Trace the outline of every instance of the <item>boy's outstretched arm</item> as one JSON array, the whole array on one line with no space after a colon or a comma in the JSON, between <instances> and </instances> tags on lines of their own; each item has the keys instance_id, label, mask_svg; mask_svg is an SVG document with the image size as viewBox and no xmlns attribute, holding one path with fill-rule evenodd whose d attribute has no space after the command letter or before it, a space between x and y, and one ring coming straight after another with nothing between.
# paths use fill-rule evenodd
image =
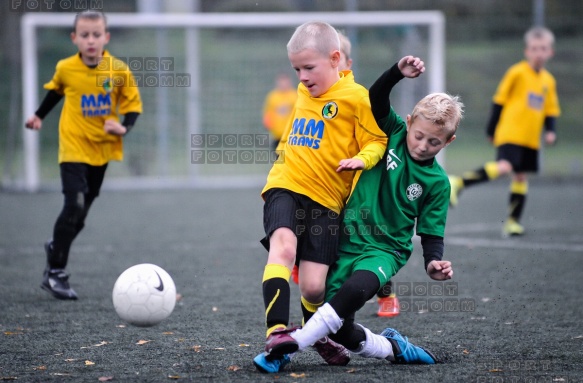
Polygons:
<instances>
[{"instance_id":1,"label":"boy's outstretched arm","mask_svg":"<svg viewBox=\"0 0 583 383\"><path fill-rule=\"evenodd\" d=\"M26 128L36 130L40 130L42 126L42 121L46 116L60 101L64 96L60 94L53 90L50 90L46 95L41 104L33 116L30 117L26 120L25 125Z\"/></svg>"},{"instance_id":2,"label":"boy's outstretched arm","mask_svg":"<svg viewBox=\"0 0 583 383\"><path fill-rule=\"evenodd\" d=\"M424 62L417 57L408 55L403 58L380 76L371 87L369 91L369 97L371 101L371 108L374 116L377 121L388 115L390 111L390 101L389 97L392 89L403 77L414 78L418 76L425 71Z\"/></svg>"}]
</instances>

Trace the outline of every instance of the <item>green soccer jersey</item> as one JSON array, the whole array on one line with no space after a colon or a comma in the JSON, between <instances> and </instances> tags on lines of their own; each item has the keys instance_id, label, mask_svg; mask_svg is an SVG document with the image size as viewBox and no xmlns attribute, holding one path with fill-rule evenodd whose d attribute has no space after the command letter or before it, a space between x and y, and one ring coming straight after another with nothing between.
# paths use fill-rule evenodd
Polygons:
<instances>
[{"instance_id":1,"label":"green soccer jersey","mask_svg":"<svg viewBox=\"0 0 583 383\"><path fill-rule=\"evenodd\" d=\"M418 235L430 235L443 237L449 203L450 187L447 174L435 159L421 163L411 158L408 152L406 140L406 124L391 108L388 116L378 121L379 125L389 138L385 155L375 167L362 173L346 206L339 249L341 255L369 256L395 254L401 267L410 256L413 248L412 239L415 228Z\"/></svg>"}]
</instances>

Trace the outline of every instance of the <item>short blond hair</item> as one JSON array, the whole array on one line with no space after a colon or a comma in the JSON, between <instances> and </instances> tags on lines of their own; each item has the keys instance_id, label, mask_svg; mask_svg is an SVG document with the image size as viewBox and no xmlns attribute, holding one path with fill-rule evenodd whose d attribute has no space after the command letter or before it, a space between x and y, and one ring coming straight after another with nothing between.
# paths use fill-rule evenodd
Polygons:
<instances>
[{"instance_id":1,"label":"short blond hair","mask_svg":"<svg viewBox=\"0 0 583 383\"><path fill-rule=\"evenodd\" d=\"M324 55L328 55L335 50L340 51L340 41L336 29L327 23L319 21L311 21L298 26L287 44L287 49L288 53L293 54L298 53L306 49L313 49Z\"/></svg>"},{"instance_id":2,"label":"short blond hair","mask_svg":"<svg viewBox=\"0 0 583 383\"><path fill-rule=\"evenodd\" d=\"M340 49L346 58L347 62L351 57L351 43L347 36L341 31L337 30L338 35L340 42Z\"/></svg>"},{"instance_id":3,"label":"short blond hair","mask_svg":"<svg viewBox=\"0 0 583 383\"><path fill-rule=\"evenodd\" d=\"M433 93L426 96L417 103L414 108L410 118L411 124L420 116L443 128L448 132L447 139L451 138L455 134L463 116L463 112L464 105L458 96L454 96L444 93Z\"/></svg>"},{"instance_id":4,"label":"short blond hair","mask_svg":"<svg viewBox=\"0 0 583 383\"><path fill-rule=\"evenodd\" d=\"M525 45L528 45L529 42L534 39L548 39L552 47L554 45L555 39L554 34L547 28L538 26L530 28L525 34L524 39Z\"/></svg>"}]
</instances>

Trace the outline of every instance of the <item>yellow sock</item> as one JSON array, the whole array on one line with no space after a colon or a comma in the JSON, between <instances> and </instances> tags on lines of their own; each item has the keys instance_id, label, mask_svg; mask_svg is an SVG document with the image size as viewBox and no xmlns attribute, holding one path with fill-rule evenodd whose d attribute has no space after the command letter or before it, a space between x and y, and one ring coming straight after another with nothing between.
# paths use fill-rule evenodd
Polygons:
<instances>
[{"instance_id":1,"label":"yellow sock","mask_svg":"<svg viewBox=\"0 0 583 383\"><path fill-rule=\"evenodd\" d=\"M510 187L511 194L512 193L526 195L528 192L528 181L512 181Z\"/></svg>"},{"instance_id":2,"label":"yellow sock","mask_svg":"<svg viewBox=\"0 0 583 383\"><path fill-rule=\"evenodd\" d=\"M487 175L489 180L493 180L499 177L500 175L497 162L488 162L484 165L484 169Z\"/></svg>"}]
</instances>

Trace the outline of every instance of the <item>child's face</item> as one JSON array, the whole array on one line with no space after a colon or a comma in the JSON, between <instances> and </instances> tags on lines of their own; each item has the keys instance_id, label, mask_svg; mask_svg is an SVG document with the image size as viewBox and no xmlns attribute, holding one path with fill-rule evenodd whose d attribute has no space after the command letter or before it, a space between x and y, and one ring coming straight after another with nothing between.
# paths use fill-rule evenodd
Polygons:
<instances>
[{"instance_id":1,"label":"child's face","mask_svg":"<svg viewBox=\"0 0 583 383\"><path fill-rule=\"evenodd\" d=\"M435 124L431 121L426 119L422 116L418 116L411 124L411 116L407 115L407 145L410 156L417 161L425 161L433 158L445 147L455 140L455 134L447 140L448 132L444 128Z\"/></svg>"},{"instance_id":2,"label":"child's face","mask_svg":"<svg viewBox=\"0 0 583 383\"><path fill-rule=\"evenodd\" d=\"M95 63L101 56L105 46L109 41L110 35L106 30L104 19L95 19L81 18L77 20L75 32L71 33L71 38L73 42L77 47L82 56L83 60L87 63Z\"/></svg>"},{"instance_id":3,"label":"child's face","mask_svg":"<svg viewBox=\"0 0 583 383\"><path fill-rule=\"evenodd\" d=\"M543 68L547 61L552 57L554 53L551 42L548 38L544 37L539 38L531 38L528 42L526 46L524 54L526 59L529 63L532 68L538 71Z\"/></svg>"},{"instance_id":4,"label":"child's face","mask_svg":"<svg viewBox=\"0 0 583 383\"><path fill-rule=\"evenodd\" d=\"M338 68L338 64L340 56L339 50L334 51L327 56L322 54L315 50L310 48L296 53L292 53L288 54L289 60L299 79L307 89L312 97L318 97L325 93L339 79Z\"/></svg>"}]
</instances>

